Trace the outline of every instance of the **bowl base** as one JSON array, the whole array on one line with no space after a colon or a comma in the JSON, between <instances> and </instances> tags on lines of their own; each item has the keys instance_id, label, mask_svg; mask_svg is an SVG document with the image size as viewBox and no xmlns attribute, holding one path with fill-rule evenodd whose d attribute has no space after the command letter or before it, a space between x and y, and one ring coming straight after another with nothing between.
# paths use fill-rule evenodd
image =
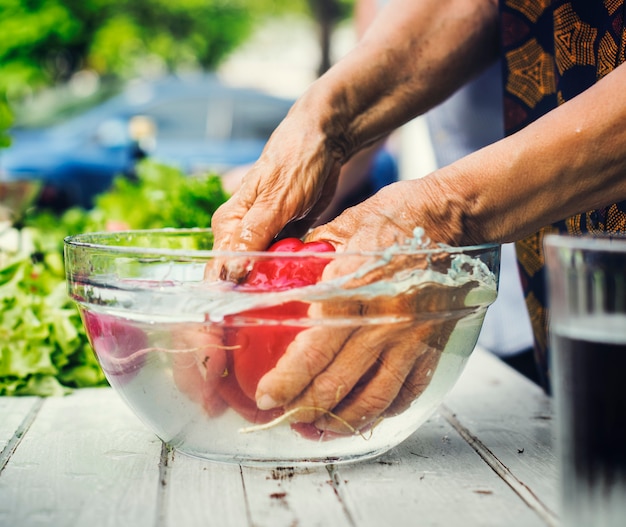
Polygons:
<instances>
[{"instance_id":1,"label":"bowl base","mask_svg":"<svg viewBox=\"0 0 626 527\"><path fill-rule=\"evenodd\" d=\"M352 456L330 457L300 458L286 458L274 457L258 458L253 456L239 455L228 455L209 453L202 453L186 450L178 446L167 445L177 453L214 463L229 464L234 464L242 466L261 468L273 467L294 468L304 468L319 467L331 465L349 464L371 460L376 458L388 452L392 447L375 450Z\"/></svg>"}]
</instances>

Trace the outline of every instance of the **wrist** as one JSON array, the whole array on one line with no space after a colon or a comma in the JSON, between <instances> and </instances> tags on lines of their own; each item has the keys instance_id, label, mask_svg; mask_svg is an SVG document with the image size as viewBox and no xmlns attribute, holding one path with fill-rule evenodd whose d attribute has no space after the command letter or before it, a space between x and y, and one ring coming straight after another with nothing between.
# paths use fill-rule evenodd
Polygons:
<instances>
[{"instance_id":1,"label":"wrist","mask_svg":"<svg viewBox=\"0 0 626 527\"><path fill-rule=\"evenodd\" d=\"M426 229L428 236L434 241L456 246L472 245L491 241L481 235L485 232L475 224L475 216L474 209L479 198L473 184L455 167L451 165L438 170L423 178L413 181L417 184L413 196L417 197L411 201L416 205L413 210L417 222Z\"/></svg>"},{"instance_id":2,"label":"wrist","mask_svg":"<svg viewBox=\"0 0 626 527\"><path fill-rule=\"evenodd\" d=\"M324 76L312 84L306 92L299 98L291 109L289 117L296 117L292 121L297 122L300 128L307 131L309 138L334 159L343 165L358 149L357 143L351 135L347 124L353 113L346 102L347 96L343 91L340 85L336 87L326 81Z\"/></svg>"}]
</instances>

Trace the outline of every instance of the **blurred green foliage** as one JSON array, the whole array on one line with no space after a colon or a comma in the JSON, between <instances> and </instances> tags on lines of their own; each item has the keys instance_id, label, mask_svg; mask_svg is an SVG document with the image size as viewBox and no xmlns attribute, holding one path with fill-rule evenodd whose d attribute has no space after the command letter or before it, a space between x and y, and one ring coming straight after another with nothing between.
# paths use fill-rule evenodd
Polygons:
<instances>
[{"instance_id":1,"label":"blurred green foliage","mask_svg":"<svg viewBox=\"0 0 626 527\"><path fill-rule=\"evenodd\" d=\"M129 76L147 61L158 59L168 67L189 65L207 69L215 67L224 56L248 36L253 26L255 11L248 9L250 2L242 0L179 0L172 2L161 0L0 0L0 85L10 90L10 96L19 96L20 87L36 88L68 80L74 72L84 68L92 69L102 75Z\"/></svg>"},{"instance_id":2,"label":"blurred green foliage","mask_svg":"<svg viewBox=\"0 0 626 527\"><path fill-rule=\"evenodd\" d=\"M13 120L12 114L9 108L6 98L5 94L0 89L0 148L6 147L10 145L11 139L7 131L12 124Z\"/></svg>"},{"instance_id":3,"label":"blurred green foliage","mask_svg":"<svg viewBox=\"0 0 626 527\"><path fill-rule=\"evenodd\" d=\"M208 173L192 176L187 175L177 168L147 159L138 163L136 169L137 177L132 179L122 175L116 177L110 189L96 197L94 207L88 210L76 207L59 214L39 209L30 210L24 221L25 227L46 233L47 243L39 248L45 251L62 250L63 238L75 234L108 230L210 227L213 212L228 199L228 194L224 191L220 176Z\"/></svg>"},{"instance_id":4,"label":"blurred green foliage","mask_svg":"<svg viewBox=\"0 0 626 527\"><path fill-rule=\"evenodd\" d=\"M175 168L145 160L137 166L137 180L130 180L121 176L115 180L111 190L99 196L92 210L73 208L60 215L37 209L30 210L23 221L24 226L12 233L24 240L15 249L0 248L0 395L61 395L74 388L105 385L106 381L92 351L77 309L67 294L63 256L63 241L66 236L83 232L101 231L110 228L130 228L134 229L163 228L208 227L213 213L228 197L222 187L219 176L208 174L191 177Z\"/></svg>"},{"instance_id":5,"label":"blurred green foliage","mask_svg":"<svg viewBox=\"0 0 626 527\"><path fill-rule=\"evenodd\" d=\"M353 0L160 0L0 0L0 90L5 89L12 99L39 89L65 81L81 69L90 69L105 77L110 76L126 78L154 65L171 71L178 68L213 69L233 50L246 39L263 18L287 12L297 12L312 15L319 21L330 16L335 18L348 14Z\"/></svg>"}]
</instances>

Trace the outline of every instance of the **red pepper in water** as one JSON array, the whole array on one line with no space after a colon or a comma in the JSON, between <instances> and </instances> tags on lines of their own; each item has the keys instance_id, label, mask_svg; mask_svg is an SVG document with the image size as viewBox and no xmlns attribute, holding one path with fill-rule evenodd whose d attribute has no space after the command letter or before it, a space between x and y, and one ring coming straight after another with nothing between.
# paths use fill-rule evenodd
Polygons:
<instances>
[{"instance_id":1,"label":"red pepper in water","mask_svg":"<svg viewBox=\"0 0 626 527\"><path fill-rule=\"evenodd\" d=\"M111 382L126 382L136 375L143 365L145 360L144 350L148 344L148 339L146 335L141 329L122 319L108 315L91 312L84 310L81 313L88 338L92 347L95 351L103 371Z\"/></svg>"},{"instance_id":2,"label":"red pepper in water","mask_svg":"<svg viewBox=\"0 0 626 527\"><path fill-rule=\"evenodd\" d=\"M280 323L292 319L296 320L307 315L308 304L304 302L292 301L276 306L248 310L226 320L229 327L226 331L226 345L234 348L228 376L234 375L244 398L239 395L234 396L235 391L231 378L224 387L228 386L227 393L220 391L222 395L231 406L251 421L260 422L267 421L276 416L274 412L270 413L261 412L256 408L255 393L259 381L264 374L274 367L288 346L303 327ZM329 259L312 256L293 258L278 256L257 261L250 272L239 287L254 292L280 291L314 284L318 282ZM272 245L267 252L333 252L334 248L330 243L322 241L305 243L295 238L286 238ZM235 325L234 318L256 319L262 321L257 325ZM252 414L256 419L249 419ZM249 406L244 403L249 400Z\"/></svg>"},{"instance_id":3,"label":"red pepper in water","mask_svg":"<svg viewBox=\"0 0 626 527\"><path fill-rule=\"evenodd\" d=\"M323 258L283 258L278 257L259 261L255 264L243 283L248 288L253 288L258 291L279 291L314 284L320 279L328 260ZM283 252L287 253L308 252L334 252L334 248L329 242L317 241L305 243L295 238L287 238L273 244L266 252Z\"/></svg>"}]
</instances>

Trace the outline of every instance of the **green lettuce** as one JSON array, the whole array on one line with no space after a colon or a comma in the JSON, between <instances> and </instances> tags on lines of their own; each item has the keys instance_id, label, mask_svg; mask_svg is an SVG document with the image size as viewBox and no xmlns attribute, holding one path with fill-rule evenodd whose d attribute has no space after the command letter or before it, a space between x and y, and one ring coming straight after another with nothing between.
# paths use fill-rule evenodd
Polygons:
<instances>
[{"instance_id":1,"label":"green lettuce","mask_svg":"<svg viewBox=\"0 0 626 527\"><path fill-rule=\"evenodd\" d=\"M106 380L87 339L77 308L68 296L63 261L63 240L67 235L104 230L113 222L135 229L201 227L209 226L212 214L227 198L218 176L207 174L191 178L175 168L144 160L137 168L137 179L117 178L109 191L97 197L94 208L89 210L74 208L60 215L41 210L30 211L24 221L25 226L17 232L23 239L22 248L11 251L0 247L0 395L61 395L77 388L106 385Z\"/></svg>"},{"instance_id":2,"label":"green lettuce","mask_svg":"<svg viewBox=\"0 0 626 527\"><path fill-rule=\"evenodd\" d=\"M53 253L37 258L37 252L27 257L4 258L5 262L0 268L0 395L62 395L72 388L103 385L106 381L89 345L77 311L67 295L62 265L59 266L58 255Z\"/></svg>"}]
</instances>

